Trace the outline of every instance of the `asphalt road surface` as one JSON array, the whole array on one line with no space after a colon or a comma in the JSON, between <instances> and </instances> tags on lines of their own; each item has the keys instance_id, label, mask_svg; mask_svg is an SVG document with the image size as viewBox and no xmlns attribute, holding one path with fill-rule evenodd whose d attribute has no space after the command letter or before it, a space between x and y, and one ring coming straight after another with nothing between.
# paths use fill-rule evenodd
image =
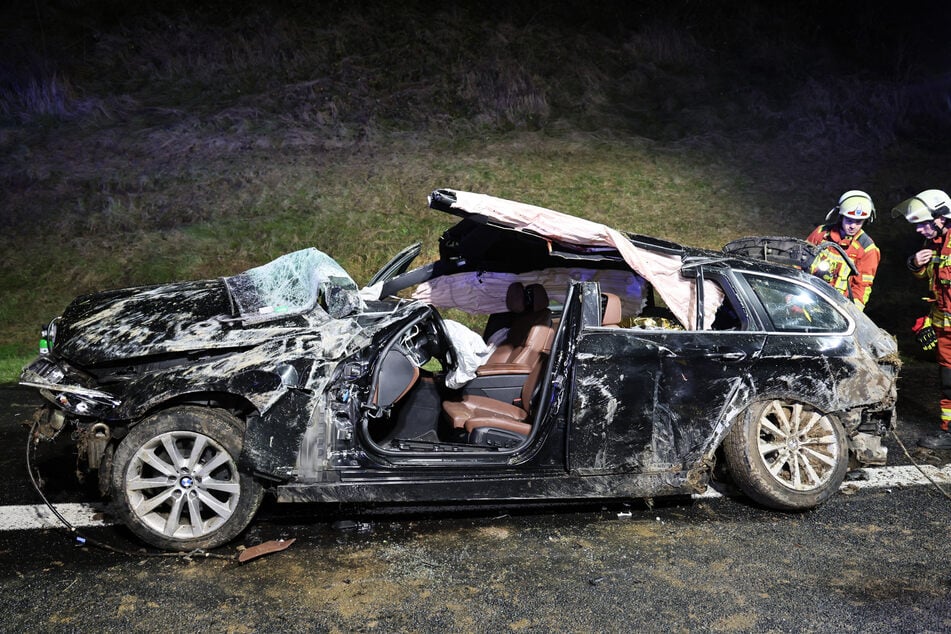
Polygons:
<instances>
[{"instance_id":1,"label":"asphalt road surface","mask_svg":"<svg viewBox=\"0 0 951 634\"><path fill-rule=\"evenodd\" d=\"M124 529L100 514L71 533L40 521L38 529L16 525L14 517L40 502L25 469L26 431L20 425L38 401L28 391L0 385L0 466L8 476L0 481L1 516L11 521L0 527L0 630L40 632L112 631L275 632L413 631L418 632L627 632L640 631L787 632L951 632L951 568L948 564L951 501L921 477L893 438L889 439L891 467L863 474L869 479L847 482L839 494L817 510L793 515L767 511L731 495L658 501L652 508L641 502L569 506L442 508L387 511L303 505L267 505L236 543L206 556L153 556ZM899 407L900 437L916 462L943 475L951 453L914 450L916 437L934 427L937 389L933 364L912 364L904 369ZM45 493L64 510L96 501L92 487L79 485L73 476L68 444L53 443L36 454ZM273 540L295 540L287 549L240 564L234 558L241 548ZM99 548L90 541L101 542L124 552Z\"/></svg>"}]
</instances>

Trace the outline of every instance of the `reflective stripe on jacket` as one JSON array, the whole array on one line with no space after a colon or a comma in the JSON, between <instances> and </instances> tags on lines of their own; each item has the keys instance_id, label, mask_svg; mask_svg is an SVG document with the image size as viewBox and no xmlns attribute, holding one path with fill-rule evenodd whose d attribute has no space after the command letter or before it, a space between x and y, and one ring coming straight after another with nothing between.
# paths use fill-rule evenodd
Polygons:
<instances>
[{"instance_id":1,"label":"reflective stripe on jacket","mask_svg":"<svg viewBox=\"0 0 951 634\"><path fill-rule=\"evenodd\" d=\"M833 242L841 246L856 267L858 274L850 277L850 269L838 254L828 256L831 270L819 275L844 295L853 299L859 307L864 308L868 301L881 256L879 249L871 238L862 229L854 236L841 236L838 223L831 225L821 225L812 231L806 240L816 246L824 242Z\"/></svg>"}]
</instances>

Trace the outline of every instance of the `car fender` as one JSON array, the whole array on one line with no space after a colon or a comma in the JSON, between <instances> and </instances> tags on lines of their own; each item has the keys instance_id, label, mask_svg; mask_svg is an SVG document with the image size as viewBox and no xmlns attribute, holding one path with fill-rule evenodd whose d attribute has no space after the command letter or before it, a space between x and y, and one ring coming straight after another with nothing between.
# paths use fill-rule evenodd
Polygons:
<instances>
[{"instance_id":1,"label":"car fender","mask_svg":"<svg viewBox=\"0 0 951 634\"><path fill-rule=\"evenodd\" d=\"M280 373L275 370L252 369L236 375L226 380L218 377L198 375L192 372L175 371L164 373L153 373L131 384L129 390L123 395L121 404L113 410L109 419L133 421L164 407L168 403L177 403L190 400L200 400L207 394L226 394L248 403L251 409L262 411L268 410L286 389L283 385Z\"/></svg>"},{"instance_id":2,"label":"car fender","mask_svg":"<svg viewBox=\"0 0 951 634\"><path fill-rule=\"evenodd\" d=\"M281 388L280 395L270 400L268 408L263 411L246 395L235 391L222 391L219 386L194 386L187 390L167 390L141 403L132 411L126 411L130 426L136 425L153 413L176 405L187 404L224 408L234 412L246 423L244 438L239 464L248 470L278 480L288 480L293 469L312 408L312 393L308 390Z\"/></svg>"},{"instance_id":3,"label":"car fender","mask_svg":"<svg viewBox=\"0 0 951 634\"><path fill-rule=\"evenodd\" d=\"M694 467L701 466L713 459L714 454L738 418L758 397L753 381L749 374L744 374L735 378L732 385L730 394L721 409L714 432L710 437L705 449L697 459L693 461Z\"/></svg>"},{"instance_id":4,"label":"car fender","mask_svg":"<svg viewBox=\"0 0 951 634\"><path fill-rule=\"evenodd\" d=\"M716 433L712 436L710 445L704 455L706 459L712 458L721 445L723 440L732 428L749 409L756 403L774 400L800 403L821 412L838 416L842 410L831 406L829 402L806 395L800 392L772 390L768 392L757 393L754 386L749 385L746 392L740 391L730 400L731 406L724 408L724 413L717 427Z\"/></svg>"}]
</instances>

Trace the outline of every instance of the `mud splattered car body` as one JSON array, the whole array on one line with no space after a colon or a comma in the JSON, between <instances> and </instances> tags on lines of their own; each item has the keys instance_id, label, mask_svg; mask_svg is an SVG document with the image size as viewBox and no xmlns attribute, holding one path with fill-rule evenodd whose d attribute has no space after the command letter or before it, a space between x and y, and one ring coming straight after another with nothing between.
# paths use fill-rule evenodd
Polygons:
<instances>
[{"instance_id":1,"label":"mud splattered car body","mask_svg":"<svg viewBox=\"0 0 951 634\"><path fill-rule=\"evenodd\" d=\"M166 549L213 547L231 540L249 523L266 489L283 501L396 503L415 502L648 497L704 491L721 456L739 487L759 502L780 509L811 508L834 494L850 465L884 463L882 436L893 426L898 367L895 340L820 280L792 267L730 252L709 252L618 231L548 210L467 192L440 190L430 195L430 207L462 218L441 237L439 260L409 271L419 245L402 253L362 290L331 257L309 248L232 277L99 293L78 298L45 330L41 357L24 369L20 383L37 388L49 403L36 415L33 434L48 439L68 428L77 440L81 468L98 471L101 492L113 499L116 513L145 541ZM547 339L531 365L469 375L462 384L446 380L472 358L440 308L489 315L484 336L488 340L500 322L516 330L505 289L538 284L548 297Z\"/></svg>"}]
</instances>

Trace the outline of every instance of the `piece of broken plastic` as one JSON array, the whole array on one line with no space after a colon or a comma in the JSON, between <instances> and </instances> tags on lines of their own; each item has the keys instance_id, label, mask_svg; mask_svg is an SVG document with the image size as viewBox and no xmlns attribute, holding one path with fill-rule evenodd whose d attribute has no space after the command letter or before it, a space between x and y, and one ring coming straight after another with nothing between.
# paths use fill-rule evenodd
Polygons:
<instances>
[{"instance_id":1,"label":"piece of broken plastic","mask_svg":"<svg viewBox=\"0 0 951 634\"><path fill-rule=\"evenodd\" d=\"M282 551L286 549L295 542L296 538L292 538L287 540L273 540L256 545L242 550L238 557L239 564L250 560L276 552Z\"/></svg>"}]
</instances>

